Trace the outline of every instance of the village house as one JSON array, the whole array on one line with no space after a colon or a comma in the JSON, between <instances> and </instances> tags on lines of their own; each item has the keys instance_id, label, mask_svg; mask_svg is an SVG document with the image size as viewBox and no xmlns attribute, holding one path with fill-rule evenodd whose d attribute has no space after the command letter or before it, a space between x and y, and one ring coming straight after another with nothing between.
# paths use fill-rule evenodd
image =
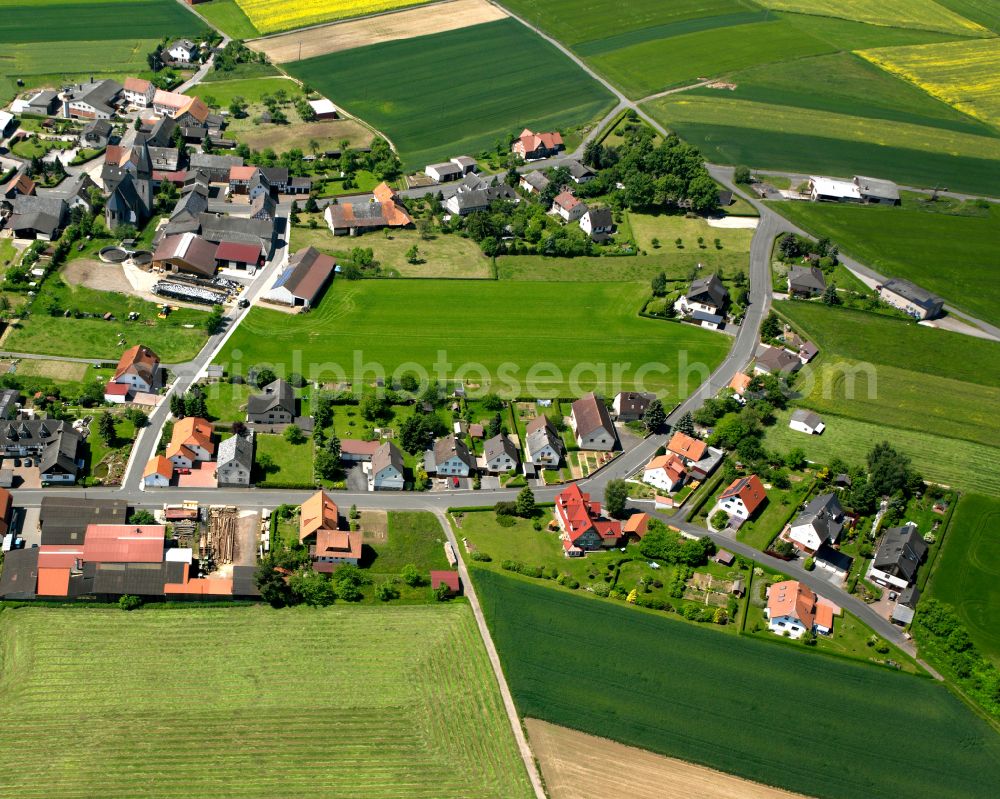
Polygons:
<instances>
[{"instance_id":1,"label":"village house","mask_svg":"<svg viewBox=\"0 0 1000 799\"><path fill-rule=\"evenodd\" d=\"M414 223L396 193L387 183L381 182L373 191L372 198L367 201L350 202L346 200L327 206L324 212L324 219L333 234L354 236L366 231L388 227L408 227Z\"/></svg>"},{"instance_id":2,"label":"village house","mask_svg":"<svg viewBox=\"0 0 1000 799\"><path fill-rule=\"evenodd\" d=\"M380 445L378 441L370 441L358 439L341 439L341 460L347 463L370 463L375 453L378 449Z\"/></svg>"},{"instance_id":3,"label":"village house","mask_svg":"<svg viewBox=\"0 0 1000 799\"><path fill-rule=\"evenodd\" d=\"M81 440L79 435L67 422L47 419L30 419L17 421L10 421L0 424L0 456L7 458L21 458L28 456L38 460L37 467L42 484L53 483L70 484L75 482L83 465L83 460L78 456Z\"/></svg>"},{"instance_id":4,"label":"village house","mask_svg":"<svg viewBox=\"0 0 1000 799\"><path fill-rule=\"evenodd\" d=\"M892 277L877 289L881 299L891 305L904 311L919 320L933 319L941 315L945 302L939 297L907 280Z\"/></svg>"},{"instance_id":5,"label":"village house","mask_svg":"<svg viewBox=\"0 0 1000 799\"><path fill-rule=\"evenodd\" d=\"M123 88L123 97L126 104L141 109L147 108L153 103L153 99L157 90L154 84L147 80L133 77L129 77L124 79Z\"/></svg>"},{"instance_id":6,"label":"village house","mask_svg":"<svg viewBox=\"0 0 1000 799\"><path fill-rule=\"evenodd\" d=\"M815 266L791 266L787 276L787 285L789 294L795 297L810 298L822 295L826 288L827 284L822 270Z\"/></svg>"},{"instance_id":7,"label":"village house","mask_svg":"<svg viewBox=\"0 0 1000 799\"><path fill-rule=\"evenodd\" d=\"M546 415L542 414L532 419L526 426L525 443L525 452L529 463L536 467L551 468L558 468L562 461L565 451L564 442L555 427Z\"/></svg>"},{"instance_id":8,"label":"village house","mask_svg":"<svg viewBox=\"0 0 1000 799\"><path fill-rule=\"evenodd\" d=\"M598 242L606 241L610 237L614 230L613 216L610 208L602 207L600 208L588 208L579 219L579 226L593 241Z\"/></svg>"},{"instance_id":9,"label":"village house","mask_svg":"<svg viewBox=\"0 0 1000 799\"><path fill-rule=\"evenodd\" d=\"M831 545L838 543L845 526L845 513L835 494L828 493L813 498L790 524L788 535L789 540L801 550L812 555L825 543Z\"/></svg>"},{"instance_id":10,"label":"village house","mask_svg":"<svg viewBox=\"0 0 1000 799\"><path fill-rule=\"evenodd\" d=\"M289 260L287 265L275 281L273 287L263 296L267 301L307 309L313 307L334 275L336 268L335 258L322 253L310 246L295 253Z\"/></svg>"},{"instance_id":11,"label":"village house","mask_svg":"<svg viewBox=\"0 0 1000 799\"><path fill-rule=\"evenodd\" d=\"M574 483L556 496L555 504L555 517L562 534L564 552L567 557L580 557L589 552L616 547L622 537L621 523L602 516L600 503L591 500L590 495L582 492L578 485Z\"/></svg>"},{"instance_id":12,"label":"village house","mask_svg":"<svg viewBox=\"0 0 1000 799\"><path fill-rule=\"evenodd\" d=\"M164 50L171 61L183 63L188 63L196 61L199 55L200 49L196 43L188 39L179 39L168 45Z\"/></svg>"},{"instance_id":13,"label":"village house","mask_svg":"<svg viewBox=\"0 0 1000 799\"><path fill-rule=\"evenodd\" d=\"M735 396L739 401L744 402L746 393L749 389L753 379L752 377L741 372L737 372L733 377L727 387L733 391Z\"/></svg>"},{"instance_id":14,"label":"village house","mask_svg":"<svg viewBox=\"0 0 1000 799\"><path fill-rule=\"evenodd\" d=\"M687 293L676 301L675 308L682 315L689 316L699 312L721 319L722 313L728 301L728 292L719 277L715 273L706 277L698 279L692 282Z\"/></svg>"},{"instance_id":15,"label":"village house","mask_svg":"<svg viewBox=\"0 0 1000 799\"><path fill-rule=\"evenodd\" d=\"M513 202L519 201L515 191L496 176L485 178L470 173L465 175L461 182L456 188L455 193L446 199L444 205L450 213L465 216L474 212L488 210L492 203L499 199L509 200Z\"/></svg>"},{"instance_id":16,"label":"village house","mask_svg":"<svg viewBox=\"0 0 1000 799\"><path fill-rule=\"evenodd\" d=\"M149 348L142 345L135 345L123 353L119 360L114 376L110 382L114 384L125 385L130 391L152 393L157 391L161 384L160 357Z\"/></svg>"},{"instance_id":17,"label":"village house","mask_svg":"<svg viewBox=\"0 0 1000 799\"><path fill-rule=\"evenodd\" d=\"M786 374L796 372L801 368L802 362L796 354L780 347L772 346L763 346L755 357L754 370L755 374Z\"/></svg>"},{"instance_id":18,"label":"village house","mask_svg":"<svg viewBox=\"0 0 1000 799\"><path fill-rule=\"evenodd\" d=\"M172 462L163 455L154 455L147 463L143 473L142 481L144 488L162 488L169 487L173 475L174 467Z\"/></svg>"},{"instance_id":19,"label":"village house","mask_svg":"<svg viewBox=\"0 0 1000 799\"><path fill-rule=\"evenodd\" d=\"M269 425L284 424L291 424L298 415L298 401L290 384L279 378L266 385L259 394L250 395L247 402L247 422L251 424Z\"/></svg>"},{"instance_id":20,"label":"village house","mask_svg":"<svg viewBox=\"0 0 1000 799\"><path fill-rule=\"evenodd\" d=\"M254 433L251 431L245 434L237 433L225 439L219 444L217 458L216 474L218 487L249 487L251 479L251 475L254 459Z\"/></svg>"},{"instance_id":21,"label":"village house","mask_svg":"<svg viewBox=\"0 0 1000 799\"><path fill-rule=\"evenodd\" d=\"M512 144L511 151L525 161L537 160L553 156L565 148L560 132L549 132L535 133L526 127Z\"/></svg>"},{"instance_id":22,"label":"village house","mask_svg":"<svg viewBox=\"0 0 1000 799\"><path fill-rule=\"evenodd\" d=\"M63 94L63 115L68 118L93 120L100 119L106 120L114 116L117 110L116 104L123 91L122 85L112 80L101 80L80 84L72 87Z\"/></svg>"},{"instance_id":23,"label":"village house","mask_svg":"<svg viewBox=\"0 0 1000 799\"><path fill-rule=\"evenodd\" d=\"M18 193L12 200L12 212L6 227L12 231L14 238L53 241L59 237L67 219L68 211L66 201L56 196L38 196Z\"/></svg>"},{"instance_id":24,"label":"village house","mask_svg":"<svg viewBox=\"0 0 1000 799\"><path fill-rule=\"evenodd\" d=\"M96 119L89 122L82 128L80 136L80 144L84 147L94 149L98 149L106 147L113 132L113 128L110 122L105 119Z\"/></svg>"},{"instance_id":25,"label":"village house","mask_svg":"<svg viewBox=\"0 0 1000 799\"><path fill-rule=\"evenodd\" d=\"M682 459L686 465L691 465L702 459L708 448L706 443L678 430L673 433L666 446L667 453L676 455Z\"/></svg>"},{"instance_id":26,"label":"village house","mask_svg":"<svg viewBox=\"0 0 1000 799\"><path fill-rule=\"evenodd\" d=\"M758 476L754 474L746 477L738 478L731 483L719 496L716 509L725 511L731 519L746 520L752 517L755 513L767 500L766 492Z\"/></svg>"},{"instance_id":27,"label":"village house","mask_svg":"<svg viewBox=\"0 0 1000 799\"><path fill-rule=\"evenodd\" d=\"M404 460L401 452L392 442L388 441L380 445L372 455L368 478L368 486L370 491L387 490L404 490Z\"/></svg>"},{"instance_id":28,"label":"village house","mask_svg":"<svg viewBox=\"0 0 1000 799\"><path fill-rule=\"evenodd\" d=\"M429 453L429 459L425 459L428 474L435 474L439 476L445 476L468 477L475 469L475 461L464 441L453 434L436 440L432 449Z\"/></svg>"},{"instance_id":29,"label":"village house","mask_svg":"<svg viewBox=\"0 0 1000 799\"><path fill-rule=\"evenodd\" d=\"M893 528L886 531L869 568L868 579L877 584L900 591L914 583L918 569L928 552L928 546L919 533L916 523L910 522L902 526Z\"/></svg>"},{"instance_id":30,"label":"village house","mask_svg":"<svg viewBox=\"0 0 1000 799\"><path fill-rule=\"evenodd\" d=\"M769 629L777 634L797 639L807 632L813 632L829 635L833 630L833 607L802 583L794 580L786 580L771 585L767 590L767 605L765 609Z\"/></svg>"},{"instance_id":31,"label":"village house","mask_svg":"<svg viewBox=\"0 0 1000 799\"><path fill-rule=\"evenodd\" d=\"M357 565L361 558L362 550L362 532L340 530L339 512L335 503L325 491L320 490L302 503L300 514L300 524L299 537L300 543L308 545L314 571L330 573L340 564Z\"/></svg>"},{"instance_id":32,"label":"village house","mask_svg":"<svg viewBox=\"0 0 1000 799\"><path fill-rule=\"evenodd\" d=\"M612 404L612 411L616 419L621 422L640 421L643 417L649 405L655 398L654 394L646 392L619 392L615 397Z\"/></svg>"},{"instance_id":33,"label":"village house","mask_svg":"<svg viewBox=\"0 0 1000 799\"><path fill-rule=\"evenodd\" d=\"M574 159L567 159L560 165L565 167L568 171L571 179L577 184L584 184L589 182L596 177L595 173L588 167Z\"/></svg>"},{"instance_id":34,"label":"village house","mask_svg":"<svg viewBox=\"0 0 1000 799\"><path fill-rule=\"evenodd\" d=\"M578 221L588 210L588 206L568 191L563 191L555 197L552 205L551 212L556 214L566 222Z\"/></svg>"},{"instance_id":35,"label":"village house","mask_svg":"<svg viewBox=\"0 0 1000 799\"><path fill-rule=\"evenodd\" d=\"M686 475L686 470L682 458L675 454L671 453L660 456L656 456L649 461L644 468L642 481L664 492L672 492L677 490L683 485Z\"/></svg>"},{"instance_id":36,"label":"village house","mask_svg":"<svg viewBox=\"0 0 1000 799\"><path fill-rule=\"evenodd\" d=\"M495 474L508 472L516 469L519 463L518 450L506 435L502 433L484 442L484 453L483 457L486 471Z\"/></svg>"},{"instance_id":37,"label":"village house","mask_svg":"<svg viewBox=\"0 0 1000 799\"><path fill-rule=\"evenodd\" d=\"M812 435L820 435L825 429L825 425L819 415L812 411L805 409L796 409L792 414L789 421L789 428L796 431Z\"/></svg>"},{"instance_id":38,"label":"village house","mask_svg":"<svg viewBox=\"0 0 1000 799\"><path fill-rule=\"evenodd\" d=\"M166 449L166 456L174 465L175 469L191 469L195 463L211 461L215 451L215 446L212 440L212 426L207 420L197 417L186 417L174 423L171 439Z\"/></svg>"},{"instance_id":39,"label":"village house","mask_svg":"<svg viewBox=\"0 0 1000 799\"><path fill-rule=\"evenodd\" d=\"M550 182L548 178L541 171L536 170L521 174L519 182L519 187L527 193L532 194L539 194L547 188Z\"/></svg>"},{"instance_id":40,"label":"village house","mask_svg":"<svg viewBox=\"0 0 1000 799\"><path fill-rule=\"evenodd\" d=\"M585 450L609 451L613 449L617 440L615 428L607 409L602 401L592 392L573 402L571 413L571 426L578 446Z\"/></svg>"}]
</instances>

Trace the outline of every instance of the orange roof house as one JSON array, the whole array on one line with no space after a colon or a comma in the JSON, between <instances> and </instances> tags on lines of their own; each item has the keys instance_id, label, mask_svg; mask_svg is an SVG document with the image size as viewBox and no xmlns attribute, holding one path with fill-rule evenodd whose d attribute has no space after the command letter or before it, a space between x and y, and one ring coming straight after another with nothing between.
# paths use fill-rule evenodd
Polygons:
<instances>
[{"instance_id":1,"label":"orange roof house","mask_svg":"<svg viewBox=\"0 0 1000 799\"><path fill-rule=\"evenodd\" d=\"M758 476L756 474L734 480L719 497L718 507L733 516L745 519L749 519L767 499L766 492Z\"/></svg>"},{"instance_id":2,"label":"orange roof house","mask_svg":"<svg viewBox=\"0 0 1000 799\"><path fill-rule=\"evenodd\" d=\"M166 457L162 455L157 455L150 459L145 468L143 474L144 481L155 476L161 477L168 481L173 477L173 463Z\"/></svg>"},{"instance_id":3,"label":"orange roof house","mask_svg":"<svg viewBox=\"0 0 1000 799\"><path fill-rule=\"evenodd\" d=\"M349 233L353 235L359 231L384 227L405 227L412 224L412 219L399 201L397 193L384 181L374 188L372 202L354 204L347 202L328 205L324 212L324 218L334 235Z\"/></svg>"},{"instance_id":4,"label":"orange roof house","mask_svg":"<svg viewBox=\"0 0 1000 799\"><path fill-rule=\"evenodd\" d=\"M742 396L748 388L753 378L741 372L737 372L728 385L737 395Z\"/></svg>"},{"instance_id":5,"label":"orange roof house","mask_svg":"<svg viewBox=\"0 0 1000 799\"><path fill-rule=\"evenodd\" d=\"M826 634L832 632L835 608L829 601L818 596L808 587L796 580L788 580L772 584L767 591L767 605L766 612L770 630L776 633L797 638L810 630Z\"/></svg>"},{"instance_id":6,"label":"orange roof house","mask_svg":"<svg viewBox=\"0 0 1000 799\"><path fill-rule=\"evenodd\" d=\"M139 391L153 391L156 387L160 365L160 359L158 355L147 347L140 345L135 345L124 352L119 360L112 382L128 385Z\"/></svg>"},{"instance_id":7,"label":"orange roof house","mask_svg":"<svg viewBox=\"0 0 1000 799\"><path fill-rule=\"evenodd\" d=\"M694 438L680 431L676 431L671 438L666 448L668 452L674 453L684 459L686 462L691 463L701 460L705 453L707 446L703 441Z\"/></svg>"},{"instance_id":8,"label":"orange roof house","mask_svg":"<svg viewBox=\"0 0 1000 799\"><path fill-rule=\"evenodd\" d=\"M535 133L526 127L512 145L512 152L526 160L541 158L553 155L564 147L563 138L559 132L543 132Z\"/></svg>"},{"instance_id":9,"label":"orange roof house","mask_svg":"<svg viewBox=\"0 0 1000 799\"><path fill-rule=\"evenodd\" d=\"M347 563L356 565L361 558L362 552L362 533L358 531L346 531L321 528L316 531L316 544L310 547L310 553L315 571L326 572L332 571L336 565Z\"/></svg>"},{"instance_id":10,"label":"orange roof house","mask_svg":"<svg viewBox=\"0 0 1000 799\"><path fill-rule=\"evenodd\" d=\"M299 527L299 540L302 544L308 539L316 536L320 530L335 531L339 530L339 514L338 507L325 491L319 490L301 504Z\"/></svg>"},{"instance_id":11,"label":"orange roof house","mask_svg":"<svg viewBox=\"0 0 1000 799\"><path fill-rule=\"evenodd\" d=\"M646 532L651 518L648 513L643 512L632 514L625 522L622 529L626 536L642 539Z\"/></svg>"},{"instance_id":12,"label":"orange roof house","mask_svg":"<svg viewBox=\"0 0 1000 799\"><path fill-rule=\"evenodd\" d=\"M190 460L208 460L215 451L215 446L211 439L212 427L208 421L199 417L186 417L176 422L173 429L170 445L167 449L167 458L184 450L196 456Z\"/></svg>"}]
</instances>

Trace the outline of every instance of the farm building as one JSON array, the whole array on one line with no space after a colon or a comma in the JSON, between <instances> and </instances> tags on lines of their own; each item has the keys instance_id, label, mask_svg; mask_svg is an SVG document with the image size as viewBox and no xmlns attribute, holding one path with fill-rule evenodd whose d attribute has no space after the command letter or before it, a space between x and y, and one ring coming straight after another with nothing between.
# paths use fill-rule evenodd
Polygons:
<instances>
[{"instance_id":1,"label":"farm building","mask_svg":"<svg viewBox=\"0 0 1000 799\"><path fill-rule=\"evenodd\" d=\"M792 414L789 423L789 428L804 433L812 435L820 435L825 429L825 425L819 415L812 411L804 409L796 409Z\"/></svg>"},{"instance_id":2,"label":"farm building","mask_svg":"<svg viewBox=\"0 0 1000 799\"><path fill-rule=\"evenodd\" d=\"M617 439L614 424L603 401L599 399L591 392L573 403L571 413L571 424L577 444L581 449L590 450L611 451L614 447Z\"/></svg>"},{"instance_id":3,"label":"farm building","mask_svg":"<svg viewBox=\"0 0 1000 799\"><path fill-rule=\"evenodd\" d=\"M272 287L264 296L266 300L295 307L309 308L313 306L334 274L336 263L332 257L324 254L312 247L308 247L294 254L285 269L278 277Z\"/></svg>"},{"instance_id":4,"label":"farm building","mask_svg":"<svg viewBox=\"0 0 1000 799\"><path fill-rule=\"evenodd\" d=\"M244 270L252 275L263 262L263 255L260 245L256 243L250 243L230 242L226 241L219 244L216 250L215 257L217 267Z\"/></svg>"},{"instance_id":5,"label":"farm building","mask_svg":"<svg viewBox=\"0 0 1000 799\"><path fill-rule=\"evenodd\" d=\"M337 119L338 113L334 104L328 98L320 98L316 100L309 100L308 102L317 121Z\"/></svg>"},{"instance_id":6,"label":"farm building","mask_svg":"<svg viewBox=\"0 0 1000 799\"><path fill-rule=\"evenodd\" d=\"M511 149L514 154L526 161L548 158L555 155L565 147L560 132L547 132L535 133L526 127L514 142Z\"/></svg>"},{"instance_id":7,"label":"farm building","mask_svg":"<svg viewBox=\"0 0 1000 799\"><path fill-rule=\"evenodd\" d=\"M450 595L454 596L461 594L461 584L458 572L450 570L432 570L430 573L431 589L436 590L442 585L446 587Z\"/></svg>"},{"instance_id":8,"label":"farm building","mask_svg":"<svg viewBox=\"0 0 1000 799\"><path fill-rule=\"evenodd\" d=\"M386 227L410 227L412 220L400 201L398 195L387 183L383 182L374 188L372 197L366 202L349 203L345 202L328 205L324 213L325 221L334 235L356 235L367 230L378 229Z\"/></svg>"},{"instance_id":9,"label":"farm building","mask_svg":"<svg viewBox=\"0 0 1000 799\"><path fill-rule=\"evenodd\" d=\"M897 278L893 278L886 281L878 290L880 298L891 305L904 311L919 320L932 319L940 315L943 309L944 300L907 280Z\"/></svg>"},{"instance_id":10,"label":"farm building","mask_svg":"<svg viewBox=\"0 0 1000 799\"><path fill-rule=\"evenodd\" d=\"M167 271L182 272L205 277L215 276L216 270L216 258L217 246L196 234L190 232L164 237L153 254L153 267Z\"/></svg>"}]
</instances>

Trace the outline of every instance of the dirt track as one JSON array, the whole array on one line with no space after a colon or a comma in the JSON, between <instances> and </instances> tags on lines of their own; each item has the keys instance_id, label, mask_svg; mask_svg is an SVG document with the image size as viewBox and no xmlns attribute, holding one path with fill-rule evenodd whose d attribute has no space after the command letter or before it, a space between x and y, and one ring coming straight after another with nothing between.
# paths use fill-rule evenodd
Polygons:
<instances>
[{"instance_id":1,"label":"dirt track","mask_svg":"<svg viewBox=\"0 0 1000 799\"><path fill-rule=\"evenodd\" d=\"M484 0L455 0L448 2L362 19L336 23L247 42L252 49L265 53L273 63L284 63L393 40L405 39L467 27L473 25L505 18L507 14Z\"/></svg>"},{"instance_id":2,"label":"dirt track","mask_svg":"<svg viewBox=\"0 0 1000 799\"><path fill-rule=\"evenodd\" d=\"M659 755L534 719L524 719L533 752L539 763L551 799L675 799L802 799L800 795L763 785L680 760Z\"/></svg>"}]
</instances>

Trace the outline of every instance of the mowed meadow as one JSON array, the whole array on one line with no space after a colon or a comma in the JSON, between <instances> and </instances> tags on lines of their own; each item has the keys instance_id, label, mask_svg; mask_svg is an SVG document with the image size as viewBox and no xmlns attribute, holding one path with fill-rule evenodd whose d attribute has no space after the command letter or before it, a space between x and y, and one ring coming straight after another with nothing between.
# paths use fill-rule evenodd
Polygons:
<instances>
[{"instance_id":1,"label":"mowed meadow","mask_svg":"<svg viewBox=\"0 0 1000 799\"><path fill-rule=\"evenodd\" d=\"M115 609L8 609L0 613L0 725L18 740L18 755L0 763L0 780L4 795L33 799L98 796L108 799L198 797L202 799L269 799L276 796L455 799L471 796L521 799L532 794L471 610L465 603L400 607L338 607L276 611L265 606L211 609L148 609L128 614Z\"/></svg>"},{"instance_id":2,"label":"mowed meadow","mask_svg":"<svg viewBox=\"0 0 1000 799\"><path fill-rule=\"evenodd\" d=\"M60 78L96 75L121 75L147 70L146 55L164 37L195 36L206 30L205 24L174 0L0 0L0 100L15 92L15 80L20 77L29 88L41 81L56 84Z\"/></svg>"},{"instance_id":3,"label":"mowed meadow","mask_svg":"<svg viewBox=\"0 0 1000 799\"><path fill-rule=\"evenodd\" d=\"M873 796L904 795L913 799L988 799L1000 781L1000 736L942 685L930 679L775 645L767 641L726 635L610 603L598 602L478 568L472 575L520 715L544 720L823 799L868 799ZM828 756L810 758L808 767L787 767L800 761L807 742L819 742ZM600 674L583 686L569 675Z\"/></svg>"},{"instance_id":4,"label":"mowed meadow","mask_svg":"<svg viewBox=\"0 0 1000 799\"><path fill-rule=\"evenodd\" d=\"M527 127L542 130L575 128L590 122L612 107L612 95L552 45L516 21L506 19L447 32L365 46L286 64L287 71L327 96L337 98L338 104L386 133L408 169L421 169L424 165L464 153L475 155Z\"/></svg>"},{"instance_id":5,"label":"mowed meadow","mask_svg":"<svg viewBox=\"0 0 1000 799\"><path fill-rule=\"evenodd\" d=\"M638 317L638 312L649 291L643 283L575 283L456 280L337 280L332 283L316 310L298 316L263 308L254 308L215 360L232 374L265 363L312 379L311 369L320 368L315 379L336 382L335 364L345 371L341 379L374 381L377 376L370 366L356 371L356 365L379 365L389 375L410 363L430 371L443 351L447 357L446 377L481 382L484 370L501 394L524 394L530 376L533 395L568 397L575 369L582 391L596 389L616 393L614 367L620 364L620 383L629 390L645 364L664 364L665 371L653 370L642 376L647 390L664 392L667 406L692 392L729 351L730 339L722 334L679 323ZM678 371L686 364L693 365L686 376ZM508 380L520 384L520 392L510 388Z\"/></svg>"}]
</instances>

